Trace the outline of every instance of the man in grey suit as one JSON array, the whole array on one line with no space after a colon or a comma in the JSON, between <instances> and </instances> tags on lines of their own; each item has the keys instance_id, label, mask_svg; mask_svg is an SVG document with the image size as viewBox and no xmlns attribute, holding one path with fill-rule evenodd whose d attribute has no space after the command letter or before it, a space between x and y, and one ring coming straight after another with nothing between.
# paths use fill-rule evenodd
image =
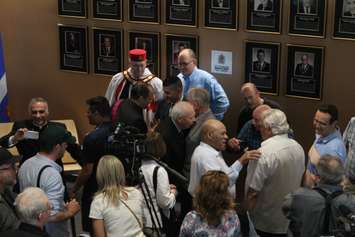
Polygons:
<instances>
[{"instance_id":1,"label":"man in grey suit","mask_svg":"<svg viewBox=\"0 0 355 237\"><path fill-rule=\"evenodd\" d=\"M210 98L209 93L206 89L200 88L191 88L188 92L187 101L192 104L195 110L196 120L194 125L189 132L186 138L186 154L184 166L183 171L184 176L189 179L190 175L191 157L194 150L199 144L201 140L200 135L202 125L206 120L211 119L216 119L213 113L210 109L210 102L209 104Z\"/></svg>"}]
</instances>

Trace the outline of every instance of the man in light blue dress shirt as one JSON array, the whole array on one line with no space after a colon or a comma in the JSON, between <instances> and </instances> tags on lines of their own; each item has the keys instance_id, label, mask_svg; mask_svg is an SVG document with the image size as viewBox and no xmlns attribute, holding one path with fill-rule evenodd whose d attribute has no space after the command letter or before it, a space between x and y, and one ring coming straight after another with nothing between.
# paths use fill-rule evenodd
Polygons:
<instances>
[{"instance_id":1,"label":"man in light blue dress shirt","mask_svg":"<svg viewBox=\"0 0 355 237\"><path fill-rule=\"evenodd\" d=\"M313 120L313 125L315 129L316 137L314 142L308 153L309 160L308 165L306 180L306 186L312 186L314 177L317 173L316 167L321 157L328 154L329 155L335 156L341 159L344 164L346 157L346 149L341 135L338 128L338 111L335 105L327 104L323 104L318 107Z\"/></svg>"},{"instance_id":2,"label":"man in light blue dress shirt","mask_svg":"<svg viewBox=\"0 0 355 237\"><path fill-rule=\"evenodd\" d=\"M223 88L213 75L197 67L197 60L194 52L190 49L185 49L180 52L178 59L179 68L181 73L177 76L181 79L183 86L183 94L186 99L189 88L204 88L209 92L210 96L210 103L211 109L217 119L222 120L226 111L230 105L229 100Z\"/></svg>"}]
</instances>

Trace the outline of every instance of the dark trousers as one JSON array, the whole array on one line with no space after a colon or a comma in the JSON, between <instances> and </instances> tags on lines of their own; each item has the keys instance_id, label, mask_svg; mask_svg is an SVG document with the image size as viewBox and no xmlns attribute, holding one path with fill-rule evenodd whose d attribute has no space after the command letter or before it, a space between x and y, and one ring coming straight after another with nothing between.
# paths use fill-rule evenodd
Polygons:
<instances>
[{"instance_id":1,"label":"dark trousers","mask_svg":"<svg viewBox=\"0 0 355 237\"><path fill-rule=\"evenodd\" d=\"M261 237L287 237L287 234L277 234L264 232L256 229L257 234Z\"/></svg>"}]
</instances>

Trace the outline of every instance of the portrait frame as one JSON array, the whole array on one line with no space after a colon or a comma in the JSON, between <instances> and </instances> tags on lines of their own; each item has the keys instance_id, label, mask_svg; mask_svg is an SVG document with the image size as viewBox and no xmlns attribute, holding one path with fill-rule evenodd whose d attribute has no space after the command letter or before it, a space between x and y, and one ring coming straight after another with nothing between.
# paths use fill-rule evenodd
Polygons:
<instances>
[{"instance_id":1,"label":"portrait frame","mask_svg":"<svg viewBox=\"0 0 355 237\"><path fill-rule=\"evenodd\" d=\"M129 0L128 3L129 10L128 11L128 21L131 22L142 22L150 24L160 24L160 1L158 0ZM140 10L140 12L137 11ZM150 10L149 8L150 5Z\"/></svg>"},{"instance_id":2,"label":"portrait frame","mask_svg":"<svg viewBox=\"0 0 355 237\"><path fill-rule=\"evenodd\" d=\"M87 18L87 0L58 0L58 14L59 16L77 18Z\"/></svg>"},{"instance_id":3,"label":"portrait frame","mask_svg":"<svg viewBox=\"0 0 355 237\"><path fill-rule=\"evenodd\" d=\"M286 96L290 97L307 98L305 99L321 100L322 98L323 77L324 59L324 47L314 46L299 45L287 44L287 54L288 52L287 70Z\"/></svg>"},{"instance_id":4,"label":"portrait frame","mask_svg":"<svg viewBox=\"0 0 355 237\"><path fill-rule=\"evenodd\" d=\"M206 0L203 7L204 11L204 27L214 29L233 30L238 30L239 0L221 0L223 5L219 6L217 0Z\"/></svg>"},{"instance_id":5,"label":"portrait frame","mask_svg":"<svg viewBox=\"0 0 355 237\"><path fill-rule=\"evenodd\" d=\"M354 10L350 8L353 7L354 9L354 6L347 6L345 3L346 0L335 0L334 20L333 25L334 23L333 32L333 38L335 39L350 40L355 40L355 15L353 14Z\"/></svg>"},{"instance_id":6,"label":"portrait frame","mask_svg":"<svg viewBox=\"0 0 355 237\"><path fill-rule=\"evenodd\" d=\"M282 0L265 0L266 1L272 4L267 4L266 9L261 9L260 11L260 7L261 1L265 1L263 0L248 0L247 7L246 22L246 31L251 32L263 33L274 34L281 34L282 18Z\"/></svg>"},{"instance_id":7,"label":"portrait frame","mask_svg":"<svg viewBox=\"0 0 355 237\"><path fill-rule=\"evenodd\" d=\"M147 52L147 66L152 73L157 76L160 77L160 64L159 60L160 56L160 34L159 32L155 32L133 31L129 31L128 34L129 42L129 46L128 50L135 49L133 48L145 49ZM144 44L148 46L143 46Z\"/></svg>"},{"instance_id":8,"label":"portrait frame","mask_svg":"<svg viewBox=\"0 0 355 237\"><path fill-rule=\"evenodd\" d=\"M328 0L310 0L310 6L305 6L303 0L291 0L290 9L290 13L288 21L288 27L289 35L290 35L321 38L325 38L326 28L326 14L327 10Z\"/></svg>"},{"instance_id":9,"label":"portrait frame","mask_svg":"<svg viewBox=\"0 0 355 237\"><path fill-rule=\"evenodd\" d=\"M196 35L181 35L167 34L165 35L166 41L166 76L169 77L177 75L180 72L178 66L177 58L180 51L185 48L190 48L194 51L197 58L198 58L199 48L199 37Z\"/></svg>"},{"instance_id":10,"label":"portrait frame","mask_svg":"<svg viewBox=\"0 0 355 237\"><path fill-rule=\"evenodd\" d=\"M280 66L281 44L279 43L259 41L245 40L245 82L249 82L254 83L260 92L264 94L275 95L279 95L279 76ZM259 55L263 55L264 55L262 59L259 59Z\"/></svg>"},{"instance_id":11,"label":"portrait frame","mask_svg":"<svg viewBox=\"0 0 355 237\"><path fill-rule=\"evenodd\" d=\"M89 72L88 55L88 43L87 45L88 40L87 27L85 26L79 26L58 24L59 40L59 59L60 63L59 66L60 70L75 72L87 73Z\"/></svg>"},{"instance_id":12,"label":"portrait frame","mask_svg":"<svg viewBox=\"0 0 355 237\"><path fill-rule=\"evenodd\" d=\"M94 55L93 59L94 71L95 74L106 75L114 75L122 71L123 67L123 31L120 29L100 28L94 27L92 28L93 36L93 43Z\"/></svg>"},{"instance_id":13,"label":"portrait frame","mask_svg":"<svg viewBox=\"0 0 355 237\"><path fill-rule=\"evenodd\" d=\"M93 18L95 19L106 20L110 20L119 21L119 22L123 21L123 11L122 6L123 8L122 0L92 0L92 4Z\"/></svg>"},{"instance_id":14,"label":"portrait frame","mask_svg":"<svg viewBox=\"0 0 355 237\"><path fill-rule=\"evenodd\" d=\"M165 10L165 24L169 25L182 26L193 27L197 27L198 23L198 1L196 0L168 0L166 1ZM184 2L185 3L180 3L180 1Z\"/></svg>"}]
</instances>

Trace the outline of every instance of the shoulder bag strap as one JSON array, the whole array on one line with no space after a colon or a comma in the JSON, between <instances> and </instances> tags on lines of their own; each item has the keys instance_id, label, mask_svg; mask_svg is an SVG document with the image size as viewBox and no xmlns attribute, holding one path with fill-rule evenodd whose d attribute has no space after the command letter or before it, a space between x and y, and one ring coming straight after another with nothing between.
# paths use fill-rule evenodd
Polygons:
<instances>
[{"instance_id":1,"label":"shoulder bag strap","mask_svg":"<svg viewBox=\"0 0 355 237\"><path fill-rule=\"evenodd\" d=\"M127 203L120 198L120 200L127 208L135 218L139 225L143 232L143 228L142 224L137 216L133 211L128 205Z\"/></svg>"},{"instance_id":2,"label":"shoulder bag strap","mask_svg":"<svg viewBox=\"0 0 355 237\"><path fill-rule=\"evenodd\" d=\"M154 168L153 175L153 184L155 193L156 195L157 189L157 176L158 170L160 167L161 166L157 166Z\"/></svg>"},{"instance_id":3,"label":"shoulder bag strap","mask_svg":"<svg viewBox=\"0 0 355 237\"><path fill-rule=\"evenodd\" d=\"M36 187L40 188L40 180L42 173L46 168L51 167L50 165L46 165L42 167L39 172L37 178Z\"/></svg>"},{"instance_id":4,"label":"shoulder bag strap","mask_svg":"<svg viewBox=\"0 0 355 237\"><path fill-rule=\"evenodd\" d=\"M336 197L342 194L343 192L344 191L340 190L330 193L328 193L324 190L318 187L313 188L313 189L320 193L325 199L326 203L325 210L325 215L324 219L322 233L320 233L324 235L328 235L330 234L329 221L330 223L331 208L332 200Z\"/></svg>"}]
</instances>

